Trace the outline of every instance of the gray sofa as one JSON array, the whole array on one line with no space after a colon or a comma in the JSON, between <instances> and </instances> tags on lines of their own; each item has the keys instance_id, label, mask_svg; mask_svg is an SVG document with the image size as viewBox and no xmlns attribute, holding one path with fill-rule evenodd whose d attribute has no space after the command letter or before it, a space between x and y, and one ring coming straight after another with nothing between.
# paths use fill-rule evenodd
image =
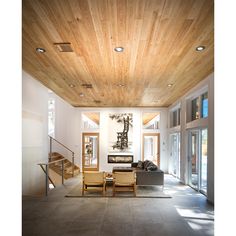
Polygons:
<instances>
[{"instance_id":1,"label":"gray sofa","mask_svg":"<svg viewBox=\"0 0 236 236\"><path fill-rule=\"evenodd\" d=\"M136 179L137 177L136 184L139 185L160 185L164 186L164 172L161 170L157 168L156 170L149 171L144 168L138 168L138 162L135 162L131 163L131 166L136 173Z\"/></svg>"}]
</instances>

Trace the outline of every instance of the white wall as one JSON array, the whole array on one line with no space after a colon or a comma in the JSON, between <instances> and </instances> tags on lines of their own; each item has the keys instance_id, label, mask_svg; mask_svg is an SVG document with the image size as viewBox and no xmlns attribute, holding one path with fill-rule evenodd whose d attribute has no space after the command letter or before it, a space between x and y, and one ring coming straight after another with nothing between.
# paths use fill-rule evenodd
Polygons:
<instances>
[{"instance_id":1,"label":"white wall","mask_svg":"<svg viewBox=\"0 0 236 236\"><path fill-rule=\"evenodd\" d=\"M76 160L80 167L82 166L82 132L99 132L99 139L100 143L99 150L99 170L112 171L113 166L130 166L130 164L114 164L108 163L107 158L109 151L109 133L110 131L108 125L109 113L133 113L133 147L134 161L141 160L142 150L142 132L143 134L142 125L142 112L155 112L160 111L161 115L160 129L157 131L160 132L160 144L161 152L160 150L161 164L161 169L167 172L167 151L166 147L167 139L167 108L140 109L142 108L76 108L76 130L75 141L74 145L76 150L77 158L79 154L79 156ZM85 130L81 129L81 116L83 112L89 112L87 111L100 112L100 126L98 130ZM145 132L151 132L150 130Z\"/></svg>"},{"instance_id":2,"label":"white wall","mask_svg":"<svg viewBox=\"0 0 236 236\"><path fill-rule=\"evenodd\" d=\"M22 195L33 195L42 194L45 189L45 175L38 164L38 163L47 161L48 157L47 146L47 134L48 114L47 109L48 93L48 89L38 82L28 74L23 71L22 78Z\"/></svg>"},{"instance_id":3,"label":"white wall","mask_svg":"<svg viewBox=\"0 0 236 236\"><path fill-rule=\"evenodd\" d=\"M64 145L70 149L75 152L74 140L76 139L74 137L76 133L75 130L76 123L75 125L76 118L75 120L75 108L73 107L58 96L54 93L49 93L49 97L54 99L55 101L55 136L54 138ZM58 152L63 155L70 160L72 156L71 152L66 149L57 143L57 142L53 141L52 146L52 151L57 152Z\"/></svg>"},{"instance_id":4,"label":"white wall","mask_svg":"<svg viewBox=\"0 0 236 236\"><path fill-rule=\"evenodd\" d=\"M210 74L209 76L202 81L177 101L169 107L168 113L168 117L170 117L170 112L176 105L180 103L181 109L181 117L180 126L173 128L169 128L169 133L180 132L181 139L180 161L181 159L180 172L180 180L184 183L188 184L188 130L194 128L201 128L208 127L208 161L207 172L208 170L207 177L208 181L207 194L207 199L214 203L214 74ZM192 97L200 93L206 89L208 90L208 118L201 119L189 122L187 122L187 105L188 107L187 101ZM168 152L168 156L170 160L170 152Z\"/></svg>"}]
</instances>

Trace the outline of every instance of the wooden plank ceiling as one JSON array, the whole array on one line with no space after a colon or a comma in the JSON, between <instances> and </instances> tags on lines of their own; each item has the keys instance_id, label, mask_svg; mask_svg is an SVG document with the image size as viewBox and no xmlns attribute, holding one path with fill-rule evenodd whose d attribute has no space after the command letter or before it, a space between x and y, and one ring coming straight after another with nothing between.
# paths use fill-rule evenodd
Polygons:
<instances>
[{"instance_id":1,"label":"wooden plank ceiling","mask_svg":"<svg viewBox=\"0 0 236 236\"><path fill-rule=\"evenodd\" d=\"M75 107L111 107L167 107L211 73L214 69L214 5L213 0L49 0L23 0L23 10L22 14L23 24L22 34L23 60L23 69L61 97ZM62 52L54 45L60 43L70 43L73 52ZM200 45L205 46L205 50L200 52L196 51L196 47ZM124 47L124 52L115 52L114 47ZM36 48L43 48L47 51L43 53L36 52ZM169 88L168 84L173 84Z\"/></svg>"}]
</instances>

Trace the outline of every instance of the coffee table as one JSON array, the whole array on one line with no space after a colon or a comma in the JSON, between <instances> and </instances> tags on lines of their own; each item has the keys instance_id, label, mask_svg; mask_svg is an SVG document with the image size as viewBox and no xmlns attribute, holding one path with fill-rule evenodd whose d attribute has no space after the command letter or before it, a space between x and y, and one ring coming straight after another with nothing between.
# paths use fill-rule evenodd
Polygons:
<instances>
[{"instance_id":1,"label":"coffee table","mask_svg":"<svg viewBox=\"0 0 236 236\"><path fill-rule=\"evenodd\" d=\"M108 187L112 187L113 185L113 178L112 173L108 173L110 172L106 173L106 177L105 178L106 182L105 189Z\"/></svg>"}]
</instances>

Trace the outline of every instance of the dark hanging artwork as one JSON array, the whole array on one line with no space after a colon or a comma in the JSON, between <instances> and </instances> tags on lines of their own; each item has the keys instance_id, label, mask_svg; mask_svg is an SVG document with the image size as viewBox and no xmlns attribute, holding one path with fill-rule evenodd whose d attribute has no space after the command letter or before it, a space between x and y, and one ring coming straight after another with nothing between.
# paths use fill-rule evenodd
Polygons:
<instances>
[{"instance_id":1,"label":"dark hanging artwork","mask_svg":"<svg viewBox=\"0 0 236 236\"><path fill-rule=\"evenodd\" d=\"M111 123L110 128L114 130L111 130L111 132L113 132L111 136L112 142L111 141L112 145L111 146L113 151L117 150L122 151L131 151L132 147L132 138L133 118L133 114L131 113L121 113L119 114L110 114L109 117L111 119ZM116 141L115 139L116 136Z\"/></svg>"}]
</instances>

